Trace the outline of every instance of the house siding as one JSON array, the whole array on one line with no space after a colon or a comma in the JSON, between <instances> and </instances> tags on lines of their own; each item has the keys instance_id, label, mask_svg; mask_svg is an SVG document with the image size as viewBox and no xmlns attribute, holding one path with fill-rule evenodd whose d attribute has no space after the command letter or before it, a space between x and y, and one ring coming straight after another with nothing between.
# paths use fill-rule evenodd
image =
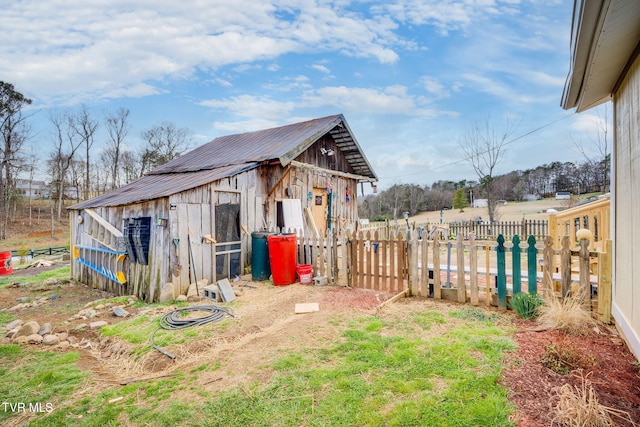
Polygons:
<instances>
[{"instance_id":1,"label":"house siding","mask_svg":"<svg viewBox=\"0 0 640 427\"><path fill-rule=\"evenodd\" d=\"M636 356L640 359L640 265L637 261L640 257L640 222L637 215L640 210L640 60L636 58L621 83L614 97L615 142L613 152L614 169L613 208L614 222L612 228L614 232L614 290L612 311L617 324L622 331Z\"/></svg>"}]
</instances>

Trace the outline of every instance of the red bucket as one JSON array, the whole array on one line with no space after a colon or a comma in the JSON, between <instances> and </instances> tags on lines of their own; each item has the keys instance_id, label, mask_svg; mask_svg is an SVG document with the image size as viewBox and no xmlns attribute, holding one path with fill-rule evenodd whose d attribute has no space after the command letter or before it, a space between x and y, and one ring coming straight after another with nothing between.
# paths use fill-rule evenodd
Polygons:
<instances>
[{"instance_id":1,"label":"red bucket","mask_svg":"<svg viewBox=\"0 0 640 427\"><path fill-rule=\"evenodd\" d=\"M12 274L13 270L12 267L12 255L11 251L7 251L5 252L0 252L0 275L5 275Z\"/></svg>"},{"instance_id":2,"label":"red bucket","mask_svg":"<svg viewBox=\"0 0 640 427\"><path fill-rule=\"evenodd\" d=\"M308 264L297 265L297 272L300 284L310 284L312 281L312 265Z\"/></svg>"}]
</instances>

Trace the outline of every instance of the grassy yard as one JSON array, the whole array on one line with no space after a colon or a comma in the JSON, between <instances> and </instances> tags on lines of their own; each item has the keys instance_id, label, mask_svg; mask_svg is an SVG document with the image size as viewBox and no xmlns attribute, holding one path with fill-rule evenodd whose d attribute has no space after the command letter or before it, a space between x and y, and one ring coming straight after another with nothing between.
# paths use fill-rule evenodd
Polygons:
<instances>
[{"instance_id":1,"label":"grassy yard","mask_svg":"<svg viewBox=\"0 0 640 427\"><path fill-rule=\"evenodd\" d=\"M508 401L506 390L498 384L504 353L516 347L511 337L514 330L509 317L475 308L445 305L432 311L414 304L389 316L364 315L345 321L340 316L330 321L339 332L335 337L293 350L283 351L275 358L250 367L236 367L250 370L265 381L241 382L235 386L201 387L198 379L201 374L229 373L234 366L214 359L203 360L189 368L175 370L165 377L123 385L102 385L89 371L79 367L80 354L76 352L61 353L38 351L13 345L0 345L0 393L7 402L41 403L42 413L0 411L0 424L15 421L21 416L28 426L202 426L426 426L511 426L510 416L514 410ZM104 330L105 335L117 335L139 350L149 346L144 340L159 318L150 315L131 319ZM229 322L206 325L209 334L229 329ZM173 342L180 342L185 337L180 334ZM0 327L8 320L0 318ZM203 339L200 333L192 339Z\"/></svg>"}]
</instances>

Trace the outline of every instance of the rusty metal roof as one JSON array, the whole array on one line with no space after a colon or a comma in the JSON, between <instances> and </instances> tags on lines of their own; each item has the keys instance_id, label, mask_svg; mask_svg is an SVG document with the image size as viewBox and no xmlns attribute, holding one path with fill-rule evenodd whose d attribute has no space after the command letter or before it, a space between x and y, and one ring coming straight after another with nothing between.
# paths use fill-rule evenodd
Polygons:
<instances>
[{"instance_id":1,"label":"rusty metal roof","mask_svg":"<svg viewBox=\"0 0 640 427\"><path fill-rule=\"evenodd\" d=\"M142 202L172 195L187 190L258 167L260 163L247 163L239 165L234 165L215 169L184 173L168 173L160 175L146 175L131 183L105 194L69 207L71 210L109 206L119 206Z\"/></svg>"},{"instance_id":2,"label":"rusty metal roof","mask_svg":"<svg viewBox=\"0 0 640 427\"><path fill-rule=\"evenodd\" d=\"M263 162L277 159L284 167L314 143L325 135L330 135L344 155L355 174L377 181L377 177L348 126L343 115L339 114L270 129L219 137L155 169L136 181L106 194L70 207L70 209L79 209L103 206L117 206L140 202L166 196L197 187L256 167Z\"/></svg>"}]
</instances>

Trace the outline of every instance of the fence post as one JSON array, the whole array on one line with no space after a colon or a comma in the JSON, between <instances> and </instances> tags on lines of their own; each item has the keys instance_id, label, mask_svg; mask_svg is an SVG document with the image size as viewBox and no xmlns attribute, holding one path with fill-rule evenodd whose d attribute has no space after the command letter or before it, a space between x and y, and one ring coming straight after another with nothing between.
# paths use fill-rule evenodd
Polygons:
<instances>
[{"instance_id":1,"label":"fence post","mask_svg":"<svg viewBox=\"0 0 640 427\"><path fill-rule=\"evenodd\" d=\"M433 269L434 291L434 299L441 299L441 288L440 265L440 255L438 239L438 233L435 233L433 243Z\"/></svg>"},{"instance_id":2,"label":"fence post","mask_svg":"<svg viewBox=\"0 0 640 427\"><path fill-rule=\"evenodd\" d=\"M469 236L469 241L470 275L470 294L471 304L477 306L479 303L478 274L477 269L477 249L475 243L475 237L473 231Z\"/></svg>"},{"instance_id":3,"label":"fence post","mask_svg":"<svg viewBox=\"0 0 640 427\"><path fill-rule=\"evenodd\" d=\"M545 292L548 290L555 293L555 287L553 281L553 269L555 269L553 251L554 253L553 244L553 239L550 235L545 238L545 246L543 252L543 288Z\"/></svg>"},{"instance_id":4,"label":"fence post","mask_svg":"<svg viewBox=\"0 0 640 427\"><path fill-rule=\"evenodd\" d=\"M536 272L537 268L537 248L535 247L536 241L534 235L530 235L527 241L528 245L527 251L528 271L528 290L529 294L533 295L537 293L537 276Z\"/></svg>"},{"instance_id":5,"label":"fence post","mask_svg":"<svg viewBox=\"0 0 640 427\"><path fill-rule=\"evenodd\" d=\"M512 242L513 246L511 250L512 254L512 284L513 296L521 292L521 257L520 238L517 234L512 237Z\"/></svg>"},{"instance_id":6,"label":"fence post","mask_svg":"<svg viewBox=\"0 0 640 427\"><path fill-rule=\"evenodd\" d=\"M496 248L497 256L497 279L498 301L498 307L506 310L507 306L506 272L505 253L504 241L505 242L504 236L500 234L497 239L498 245Z\"/></svg>"},{"instance_id":7,"label":"fence post","mask_svg":"<svg viewBox=\"0 0 640 427\"><path fill-rule=\"evenodd\" d=\"M456 251L457 259L457 298L459 303L466 303L466 285L464 263L464 245L463 238L462 234L458 234L457 237Z\"/></svg>"},{"instance_id":8,"label":"fence post","mask_svg":"<svg viewBox=\"0 0 640 427\"><path fill-rule=\"evenodd\" d=\"M562 298L566 298L569 294L571 290L571 252L569 240L569 236L565 236L562 238L561 259L561 294Z\"/></svg>"},{"instance_id":9,"label":"fence post","mask_svg":"<svg viewBox=\"0 0 640 427\"><path fill-rule=\"evenodd\" d=\"M607 239L604 243L604 252L598 254L598 312L602 321L607 324L611 323L612 286L612 241Z\"/></svg>"}]
</instances>

